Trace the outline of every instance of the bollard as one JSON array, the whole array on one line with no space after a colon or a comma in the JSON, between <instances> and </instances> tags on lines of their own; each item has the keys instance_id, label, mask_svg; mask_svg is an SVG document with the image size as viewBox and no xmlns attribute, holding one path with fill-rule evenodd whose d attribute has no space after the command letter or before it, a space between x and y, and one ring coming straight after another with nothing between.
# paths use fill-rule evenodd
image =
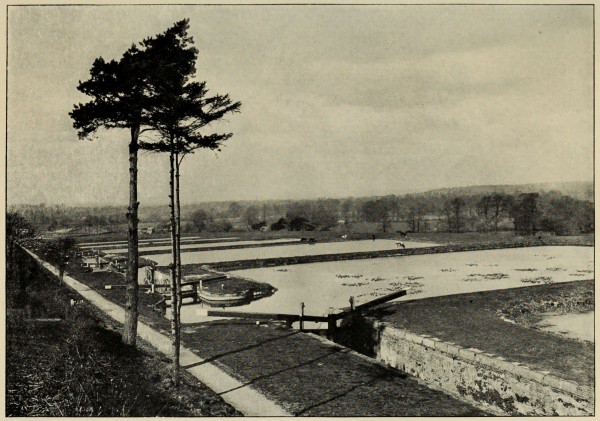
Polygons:
<instances>
[{"instance_id":1,"label":"bollard","mask_svg":"<svg viewBox=\"0 0 600 421\"><path fill-rule=\"evenodd\" d=\"M301 332L304 330L304 324L303 326L304 319L303 321L304 315L304 310L305 306L304 302L301 302L300 307L300 313L299 328Z\"/></svg>"}]
</instances>

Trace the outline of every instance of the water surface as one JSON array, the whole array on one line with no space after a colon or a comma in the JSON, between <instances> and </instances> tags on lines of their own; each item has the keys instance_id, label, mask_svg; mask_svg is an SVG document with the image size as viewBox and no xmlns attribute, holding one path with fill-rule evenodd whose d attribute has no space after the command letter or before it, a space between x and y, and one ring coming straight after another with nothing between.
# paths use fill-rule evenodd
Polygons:
<instances>
[{"instance_id":1,"label":"water surface","mask_svg":"<svg viewBox=\"0 0 600 421\"><path fill-rule=\"evenodd\" d=\"M331 310L349 306L349 297L354 295L357 305L401 289L408 289L409 295L399 300L537 285L593 278L593 247L549 246L540 247L462 252L314 263L244 270L232 272L233 274L269 283L278 289L274 295L234 309L242 311L297 313L301 302L306 304L306 314L325 315ZM195 320L195 306L185 306L182 316L185 321ZM287 246L280 249L287 249L295 246Z\"/></svg>"},{"instance_id":2,"label":"water surface","mask_svg":"<svg viewBox=\"0 0 600 421\"><path fill-rule=\"evenodd\" d=\"M538 324L540 329L546 331L556 333L570 338L594 342L594 311L583 313L581 313L547 316Z\"/></svg>"}]
</instances>

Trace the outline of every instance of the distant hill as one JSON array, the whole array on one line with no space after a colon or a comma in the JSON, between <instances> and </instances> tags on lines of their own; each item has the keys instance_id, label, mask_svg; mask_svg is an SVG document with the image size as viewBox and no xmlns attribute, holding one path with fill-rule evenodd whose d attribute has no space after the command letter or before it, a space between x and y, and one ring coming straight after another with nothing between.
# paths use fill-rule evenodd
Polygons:
<instances>
[{"instance_id":1,"label":"distant hill","mask_svg":"<svg viewBox=\"0 0 600 421\"><path fill-rule=\"evenodd\" d=\"M543 183L508 185L488 185L435 189L420 194L426 195L472 195L487 194L495 192L509 194L527 193L532 192L547 193L551 191L557 191L564 195L567 195L577 199L593 202L594 200L593 182L575 181L577 182L565 182Z\"/></svg>"}]
</instances>

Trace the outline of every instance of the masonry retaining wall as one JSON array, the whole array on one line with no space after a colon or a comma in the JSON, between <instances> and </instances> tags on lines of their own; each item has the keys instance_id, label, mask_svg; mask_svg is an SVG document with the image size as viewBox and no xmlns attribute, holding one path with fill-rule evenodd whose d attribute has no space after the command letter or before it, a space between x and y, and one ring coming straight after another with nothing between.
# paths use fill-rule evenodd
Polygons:
<instances>
[{"instance_id":1,"label":"masonry retaining wall","mask_svg":"<svg viewBox=\"0 0 600 421\"><path fill-rule=\"evenodd\" d=\"M561 379L547 372L536 371L517 363L507 361L502 358L474 349L468 349L427 336L419 335L372 320L377 345L375 350L377 359L391 366L439 387L446 391L469 401L490 406L507 415L594 415L594 391L592 387L580 385L572 381Z\"/></svg>"}]
</instances>

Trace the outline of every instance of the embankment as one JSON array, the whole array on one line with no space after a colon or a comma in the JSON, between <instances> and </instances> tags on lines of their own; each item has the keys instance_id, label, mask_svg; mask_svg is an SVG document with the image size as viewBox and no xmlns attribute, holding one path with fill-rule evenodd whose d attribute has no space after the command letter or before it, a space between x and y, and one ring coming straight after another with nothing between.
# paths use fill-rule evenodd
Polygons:
<instances>
[{"instance_id":1,"label":"embankment","mask_svg":"<svg viewBox=\"0 0 600 421\"><path fill-rule=\"evenodd\" d=\"M270 242L266 239L265 242L256 244L238 244L215 246L202 246L190 248L182 248L181 253L195 252L202 251L202 252L211 251L224 250L237 249L254 248L279 246L294 245L303 244L300 240L296 241L276 242ZM161 249L153 249L149 250L145 250L141 252L144 256L159 255L164 254L169 250Z\"/></svg>"},{"instance_id":2,"label":"embankment","mask_svg":"<svg viewBox=\"0 0 600 421\"><path fill-rule=\"evenodd\" d=\"M311 255L290 257L272 258L218 262L184 265L191 268L195 266L201 267L205 265L217 270L230 271L265 267L335 261L365 259L389 257L445 253L486 250L529 247L550 246L565 246L569 245L584 246L589 246L589 244L577 242L573 244L569 242L557 241L550 239L540 240L532 239L527 241L468 244L453 244L418 248L396 249L363 252Z\"/></svg>"}]
</instances>

